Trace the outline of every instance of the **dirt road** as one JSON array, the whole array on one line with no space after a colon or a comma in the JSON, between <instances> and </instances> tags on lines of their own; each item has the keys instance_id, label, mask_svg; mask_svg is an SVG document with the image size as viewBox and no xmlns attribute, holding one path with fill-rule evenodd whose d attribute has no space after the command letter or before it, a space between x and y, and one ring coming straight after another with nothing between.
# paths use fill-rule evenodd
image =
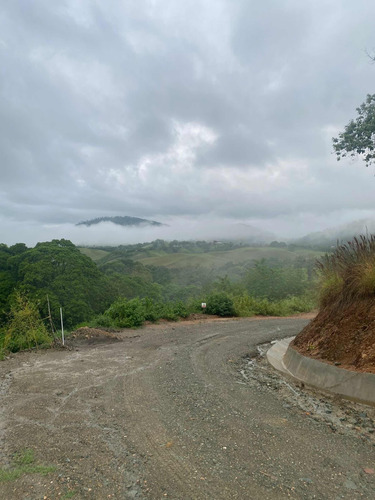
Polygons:
<instances>
[{"instance_id":1,"label":"dirt road","mask_svg":"<svg viewBox=\"0 0 375 500\"><path fill-rule=\"evenodd\" d=\"M257 354L257 344L296 334L307 323L306 319L275 319L259 320L242 319L238 320L158 325L124 333L122 341L80 346L72 351L47 351L39 353L25 353L0 363L0 431L2 468L18 471L14 453L21 457L25 450L33 450L35 470L28 470L11 480L0 482L1 499L148 499L338 499L375 498L375 448L371 440L352 433L338 433L335 428L293 404L287 404L267 378L252 381L243 370L243 364ZM54 471L42 476L36 467L54 466ZM372 411L361 406L358 411Z\"/></svg>"}]
</instances>

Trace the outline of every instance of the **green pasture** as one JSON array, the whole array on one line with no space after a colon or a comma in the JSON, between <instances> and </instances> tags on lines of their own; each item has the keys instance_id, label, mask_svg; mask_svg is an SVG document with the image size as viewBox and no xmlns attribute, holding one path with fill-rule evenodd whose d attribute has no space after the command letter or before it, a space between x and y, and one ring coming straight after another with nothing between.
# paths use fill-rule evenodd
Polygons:
<instances>
[{"instance_id":1,"label":"green pasture","mask_svg":"<svg viewBox=\"0 0 375 500\"><path fill-rule=\"evenodd\" d=\"M153 251L141 252L134 255L132 259L140 262L144 265L164 266L168 268L180 268L193 266L214 267L221 267L228 263L239 264L252 260L271 259L281 262L285 264L292 263L298 258L302 257L317 258L321 256L322 252L306 249L297 249L292 251L284 248L262 247L244 247L226 251L213 251L205 253L191 253L187 252L175 253L166 253L159 251Z\"/></svg>"},{"instance_id":2,"label":"green pasture","mask_svg":"<svg viewBox=\"0 0 375 500\"><path fill-rule=\"evenodd\" d=\"M92 248L83 247L79 247L80 252L90 258L95 262L99 261L102 258L108 255L110 252L104 250Z\"/></svg>"}]
</instances>

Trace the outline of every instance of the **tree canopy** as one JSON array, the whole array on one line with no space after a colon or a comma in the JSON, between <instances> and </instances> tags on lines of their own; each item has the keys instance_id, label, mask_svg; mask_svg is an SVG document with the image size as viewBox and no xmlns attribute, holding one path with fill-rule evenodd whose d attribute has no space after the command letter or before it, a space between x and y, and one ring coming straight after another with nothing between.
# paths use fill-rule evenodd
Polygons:
<instances>
[{"instance_id":1,"label":"tree canopy","mask_svg":"<svg viewBox=\"0 0 375 500\"><path fill-rule=\"evenodd\" d=\"M61 239L48 242L39 243L33 248L28 248L22 244L14 245L8 248L5 244L0 247L0 324L6 322L7 314L12 306L14 293L18 291L29 297L34 302L39 304L39 309L44 319L48 314L46 297L49 296L53 318L59 318L59 306L64 308L64 323L69 327L87 319L105 310L114 299L116 295L108 277L103 274L92 260L84 255L68 240Z\"/></svg>"},{"instance_id":2,"label":"tree canopy","mask_svg":"<svg viewBox=\"0 0 375 500\"><path fill-rule=\"evenodd\" d=\"M339 134L338 138L333 138L333 147L337 156L337 160L347 156L354 157L358 155L364 158L366 167L375 162L375 94L368 94L365 102L361 104L357 111L358 115L355 120L351 120L344 130Z\"/></svg>"}]
</instances>

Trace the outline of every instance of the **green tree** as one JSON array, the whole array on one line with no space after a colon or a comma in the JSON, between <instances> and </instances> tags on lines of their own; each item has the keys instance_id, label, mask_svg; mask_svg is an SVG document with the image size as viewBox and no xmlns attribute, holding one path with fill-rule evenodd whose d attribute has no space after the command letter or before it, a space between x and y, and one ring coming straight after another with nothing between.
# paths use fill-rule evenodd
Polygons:
<instances>
[{"instance_id":1,"label":"green tree","mask_svg":"<svg viewBox=\"0 0 375 500\"><path fill-rule=\"evenodd\" d=\"M70 241L62 239L37 244L34 248L28 249L9 258L8 263L17 284L17 289L24 292L33 300L39 302L41 312L44 318L48 315L46 297L48 293L53 317L58 319L60 305L64 310L64 322L68 328L86 320L90 319L93 315L104 311L114 299L114 291L109 279L100 271L92 260L81 253Z\"/></svg>"},{"instance_id":2,"label":"green tree","mask_svg":"<svg viewBox=\"0 0 375 500\"><path fill-rule=\"evenodd\" d=\"M355 120L351 120L344 130L339 134L338 138L333 138L333 147L337 156L337 160L347 156L354 157L358 155L364 158L366 167L375 161L375 94L368 94L365 102L361 104L357 111L358 115Z\"/></svg>"},{"instance_id":3,"label":"green tree","mask_svg":"<svg viewBox=\"0 0 375 500\"><path fill-rule=\"evenodd\" d=\"M262 298L266 298L270 300L280 300L292 296L302 295L308 288L307 274L306 269L297 269L290 267L271 267L266 264L264 260L256 261L254 266L248 270L244 279L244 284L249 294L256 297Z\"/></svg>"},{"instance_id":4,"label":"green tree","mask_svg":"<svg viewBox=\"0 0 375 500\"><path fill-rule=\"evenodd\" d=\"M9 298L16 284L16 281L10 267L9 261L12 256L11 250L4 244L0 244L0 325L4 324L7 320L10 307Z\"/></svg>"}]
</instances>

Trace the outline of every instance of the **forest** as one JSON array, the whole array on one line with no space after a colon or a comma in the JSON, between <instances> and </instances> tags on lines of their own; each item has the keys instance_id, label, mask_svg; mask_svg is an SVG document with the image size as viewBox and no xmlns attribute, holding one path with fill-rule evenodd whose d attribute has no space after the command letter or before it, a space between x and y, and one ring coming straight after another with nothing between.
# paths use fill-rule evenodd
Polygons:
<instances>
[{"instance_id":1,"label":"forest","mask_svg":"<svg viewBox=\"0 0 375 500\"><path fill-rule=\"evenodd\" d=\"M222 316L288 315L311 310L315 305L315 259L321 254L310 250L275 242L266 247L251 247L235 242L185 242L157 240L151 243L113 247L78 248L71 241L62 239L39 243L32 249L21 243L10 246L0 244L0 347L3 353L52 343L54 333L60 328L60 308L62 308L65 327L69 330L85 325L113 328L140 327L145 321L174 320L202 311L201 303L207 303L204 313Z\"/></svg>"}]
</instances>

